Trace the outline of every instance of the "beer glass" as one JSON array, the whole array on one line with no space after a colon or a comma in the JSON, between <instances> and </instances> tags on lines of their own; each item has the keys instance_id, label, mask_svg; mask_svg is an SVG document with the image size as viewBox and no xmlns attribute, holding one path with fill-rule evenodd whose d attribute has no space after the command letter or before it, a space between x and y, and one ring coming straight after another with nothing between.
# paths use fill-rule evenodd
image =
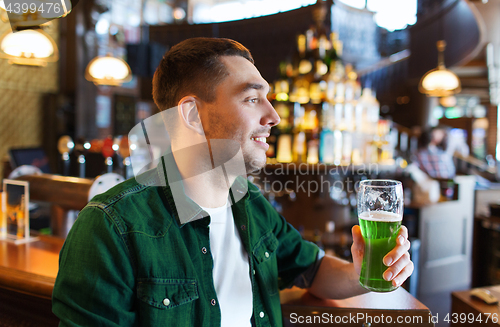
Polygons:
<instances>
[{"instance_id":1,"label":"beer glass","mask_svg":"<svg viewBox=\"0 0 500 327\"><path fill-rule=\"evenodd\" d=\"M384 265L383 260L384 256L396 246L396 241L401 225L403 213L403 191L401 182L392 180L365 180L360 182L358 193L358 216L362 234L365 244L365 248L359 282L364 287L369 290L379 292L388 292L397 288L392 285L392 281L386 281L383 277L383 273L388 267Z\"/></svg>"}]
</instances>

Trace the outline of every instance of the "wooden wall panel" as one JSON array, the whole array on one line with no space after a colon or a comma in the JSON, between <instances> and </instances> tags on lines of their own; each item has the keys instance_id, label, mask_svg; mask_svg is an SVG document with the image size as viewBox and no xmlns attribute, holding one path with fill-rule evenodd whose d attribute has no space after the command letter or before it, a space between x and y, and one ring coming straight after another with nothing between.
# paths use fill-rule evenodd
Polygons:
<instances>
[{"instance_id":1,"label":"wooden wall panel","mask_svg":"<svg viewBox=\"0 0 500 327\"><path fill-rule=\"evenodd\" d=\"M41 146L44 132L42 120L43 120L42 114L44 109L42 105L44 93L57 93L59 87L58 76L58 63L49 63L47 67L32 67L26 66L10 65L6 59L0 59L0 159L3 159L7 154L10 147L20 147ZM46 31L54 40L58 45L58 21L52 21L53 26ZM10 30L10 25L6 23L0 23L0 36ZM4 175L0 165L0 176Z\"/></svg>"}]
</instances>

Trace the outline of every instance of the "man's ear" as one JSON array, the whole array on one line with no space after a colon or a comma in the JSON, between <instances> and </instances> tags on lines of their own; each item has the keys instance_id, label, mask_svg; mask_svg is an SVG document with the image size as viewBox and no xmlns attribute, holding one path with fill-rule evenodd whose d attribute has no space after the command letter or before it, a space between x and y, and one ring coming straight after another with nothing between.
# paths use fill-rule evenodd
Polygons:
<instances>
[{"instance_id":1,"label":"man's ear","mask_svg":"<svg viewBox=\"0 0 500 327\"><path fill-rule=\"evenodd\" d=\"M201 135L204 135L204 132L198 110L199 100L192 96L186 96L181 99L178 104L178 111L181 122L187 128Z\"/></svg>"}]
</instances>

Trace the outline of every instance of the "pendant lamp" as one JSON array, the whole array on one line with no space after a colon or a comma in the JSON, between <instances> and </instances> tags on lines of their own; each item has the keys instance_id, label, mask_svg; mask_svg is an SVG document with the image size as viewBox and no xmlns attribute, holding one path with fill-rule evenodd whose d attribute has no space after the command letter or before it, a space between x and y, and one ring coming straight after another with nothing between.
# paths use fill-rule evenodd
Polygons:
<instances>
[{"instance_id":1,"label":"pendant lamp","mask_svg":"<svg viewBox=\"0 0 500 327\"><path fill-rule=\"evenodd\" d=\"M118 86L131 80L132 76L130 67L123 59L115 57L108 53L106 56L99 56L91 60L86 69L85 78L97 85L101 85Z\"/></svg>"},{"instance_id":2,"label":"pendant lamp","mask_svg":"<svg viewBox=\"0 0 500 327\"><path fill-rule=\"evenodd\" d=\"M443 40L437 41L438 57L438 67L429 71L421 78L419 85L419 91L429 96L436 97L443 97L452 95L460 92L461 86L459 78L451 71L447 69L444 64L444 51L447 43Z\"/></svg>"},{"instance_id":3,"label":"pendant lamp","mask_svg":"<svg viewBox=\"0 0 500 327\"><path fill-rule=\"evenodd\" d=\"M25 30L5 33L0 39L0 58L8 59L10 64L37 66L46 66L48 62L54 62L58 60L58 49L53 39L41 29L27 29Z\"/></svg>"}]
</instances>

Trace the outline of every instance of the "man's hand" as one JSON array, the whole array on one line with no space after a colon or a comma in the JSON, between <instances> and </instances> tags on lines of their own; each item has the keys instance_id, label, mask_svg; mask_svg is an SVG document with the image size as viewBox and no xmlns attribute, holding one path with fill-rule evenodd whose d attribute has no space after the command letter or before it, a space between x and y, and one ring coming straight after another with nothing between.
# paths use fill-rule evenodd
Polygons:
<instances>
[{"instance_id":1,"label":"man's hand","mask_svg":"<svg viewBox=\"0 0 500 327\"><path fill-rule=\"evenodd\" d=\"M359 277L364 251L364 242L361 232L360 227L356 225L352 228L353 240L353 244L351 248L353 259L353 263L328 255L324 256L309 291L313 295L320 298L331 299L342 299L366 293L369 291L359 285ZM385 280L392 280L392 285L399 286L410 276L413 271L413 264L410 260L408 251L411 243L407 240L408 236L407 228L403 226L398 235L396 247L387 254L384 258L384 264L389 267L384 273Z\"/></svg>"},{"instance_id":2,"label":"man's hand","mask_svg":"<svg viewBox=\"0 0 500 327\"><path fill-rule=\"evenodd\" d=\"M393 286L399 286L412 274L414 267L413 263L410 259L409 251L410 247L410 243L408 239L408 231L406 227L402 225L396 243L396 247L392 250L383 258L383 263L389 268L383 273L383 278L388 281L392 281ZM362 236L360 227L357 225L352 228L353 242L351 249L355 271L359 275L361 271L361 266L364 253L364 241Z\"/></svg>"}]
</instances>

